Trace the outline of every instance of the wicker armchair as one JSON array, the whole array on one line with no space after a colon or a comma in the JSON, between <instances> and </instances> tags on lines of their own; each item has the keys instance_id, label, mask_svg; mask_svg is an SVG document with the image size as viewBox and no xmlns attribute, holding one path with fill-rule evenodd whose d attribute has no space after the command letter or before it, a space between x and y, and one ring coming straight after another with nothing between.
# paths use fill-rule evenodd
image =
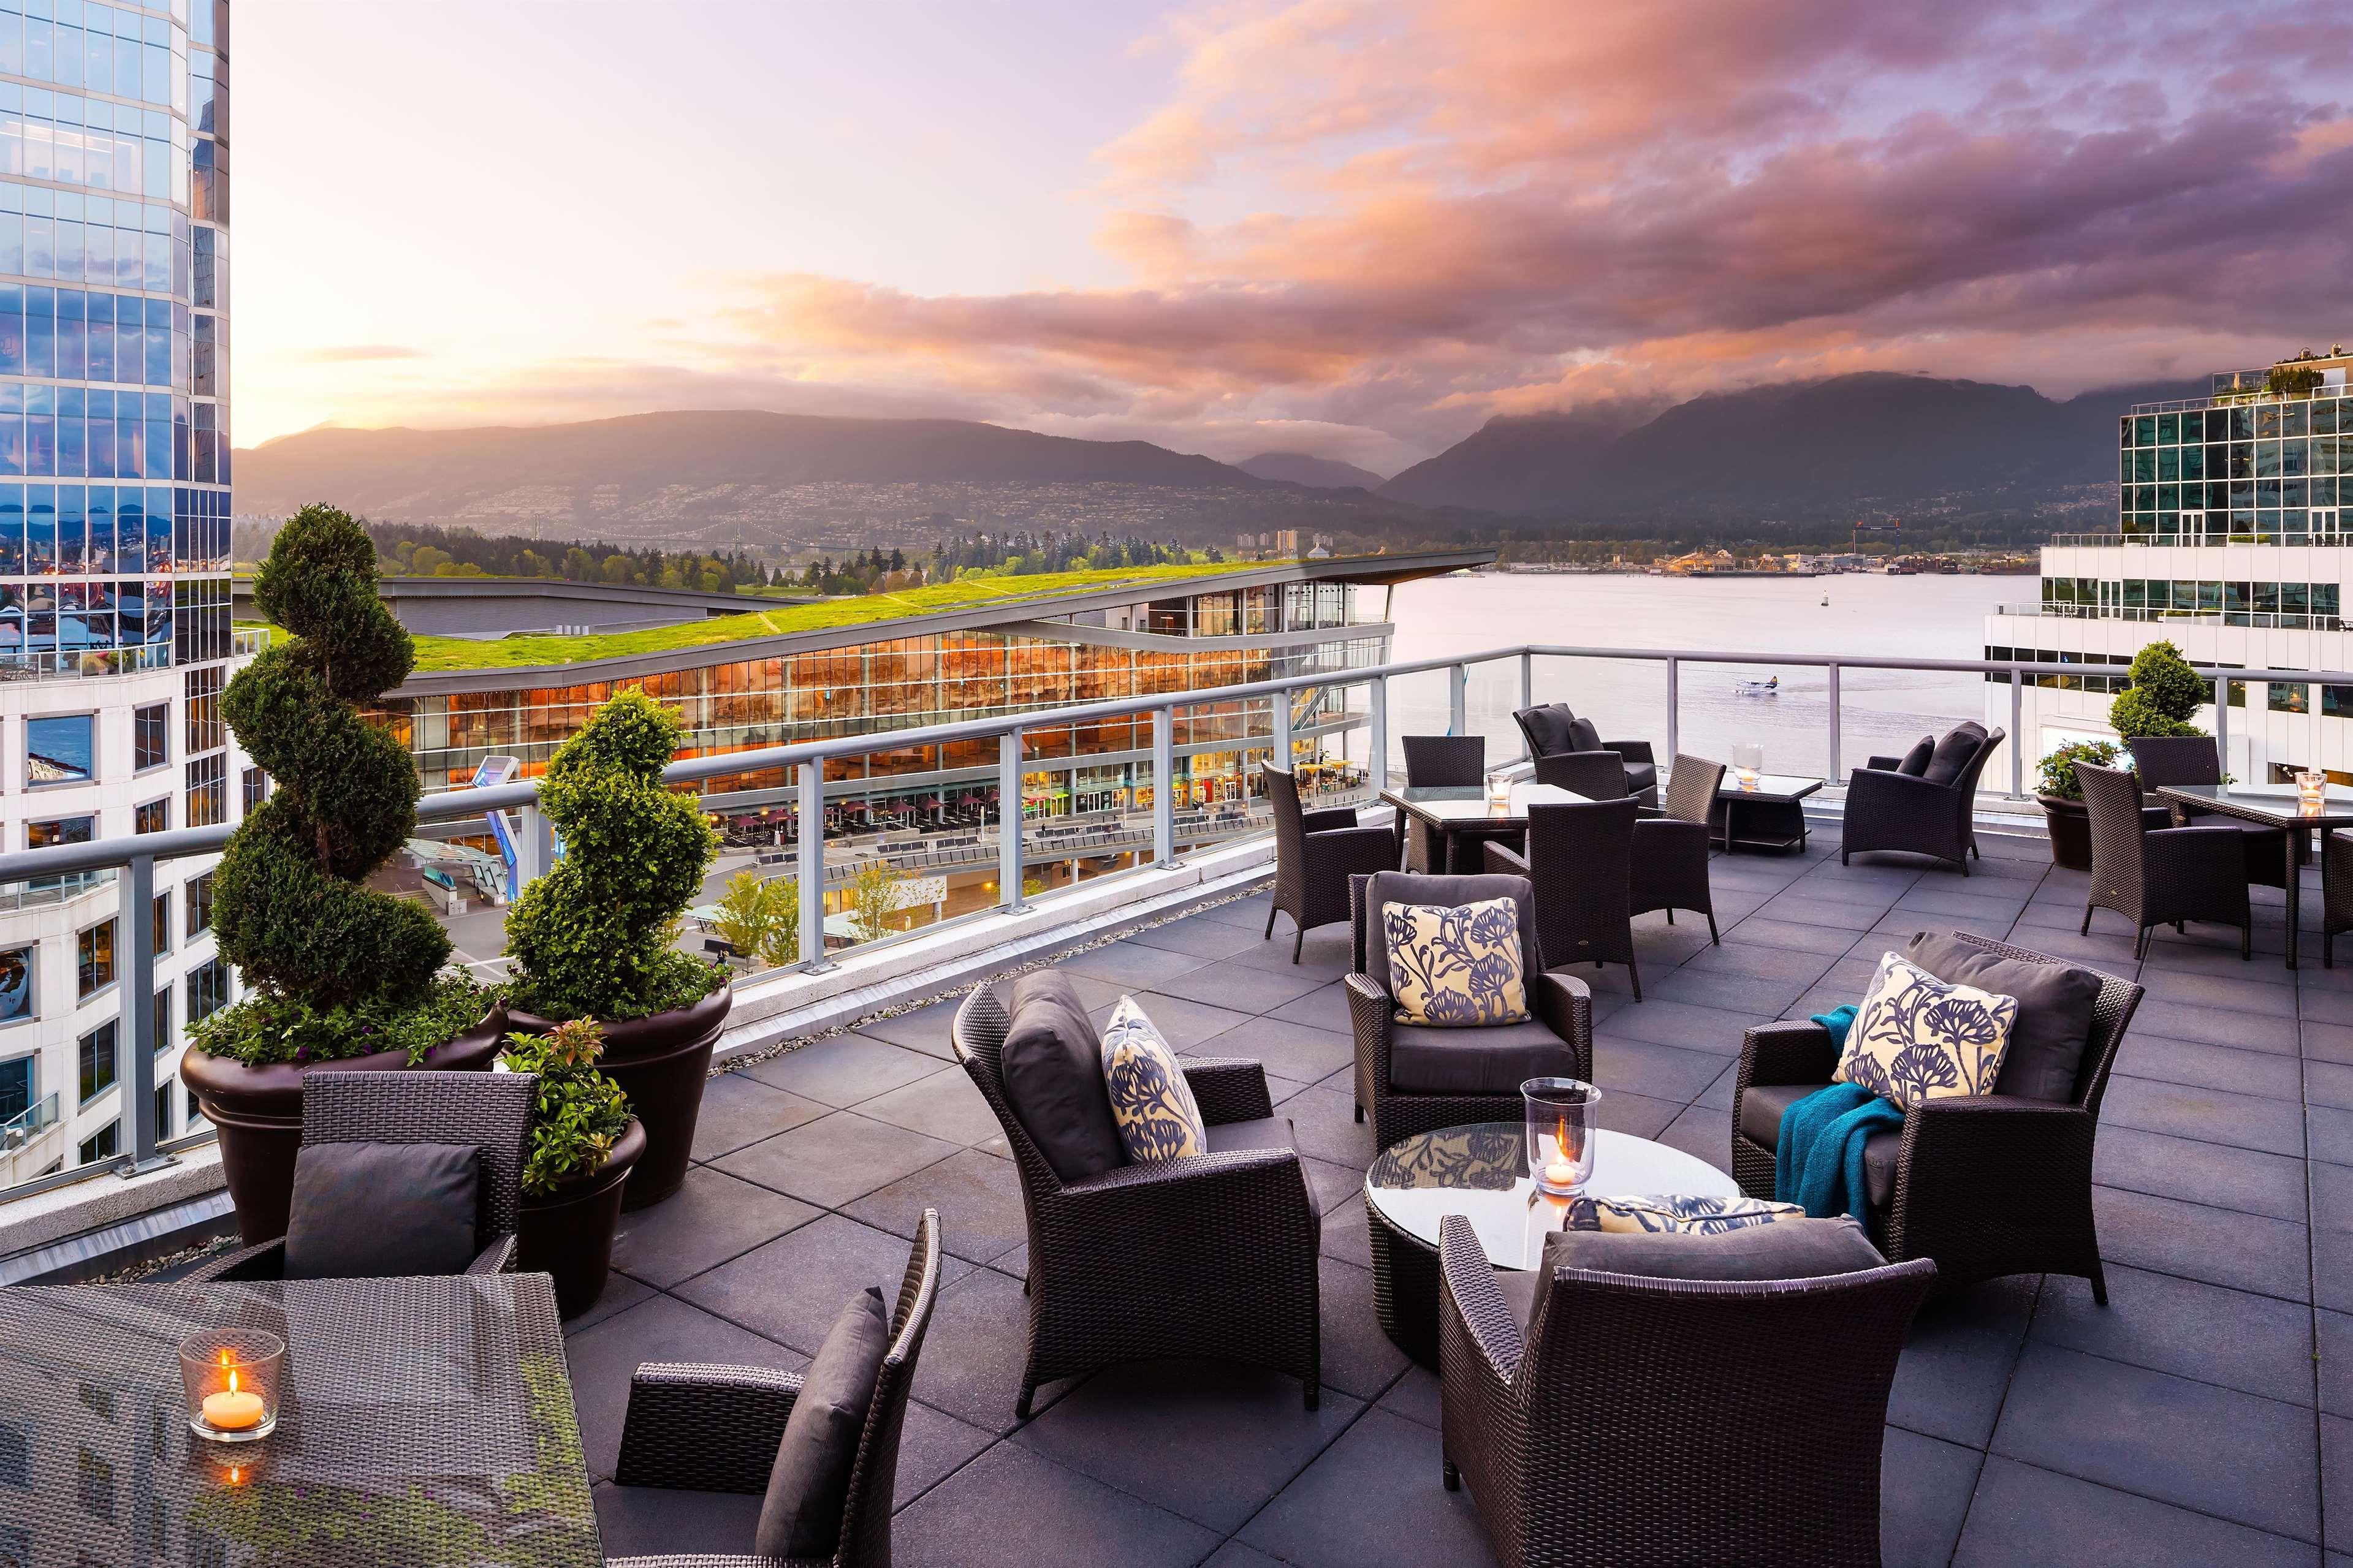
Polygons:
<instances>
[{"instance_id":1,"label":"wicker armchair","mask_svg":"<svg viewBox=\"0 0 2353 1568\"><path fill-rule=\"evenodd\" d=\"M1371 1117L1376 1146L1384 1150L1415 1134L1468 1123L1519 1121L1525 1110L1517 1085L1527 1077L1547 1074L1589 1079L1592 1076L1591 992L1575 976L1544 971L1531 884L1523 877L1426 877L1386 872L1380 877L1351 879L1355 971L1345 979L1354 1036L1356 1121ZM1377 940L1380 905L1388 902L1451 905L1504 896L1519 900L1531 1021L1490 1028L1422 1029L1410 1036L1395 1019L1385 944ZM1479 1087L1434 1089L1418 1083L1427 1037L1435 1035L1447 1054L1486 1051L1493 1055L1492 1082ZM1399 1082L1399 1056L1409 1069Z\"/></svg>"},{"instance_id":2,"label":"wicker armchair","mask_svg":"<svg viewBox=\"0 0 2353 1568\"><path fill-rule=\"evenodd\" d=\"M1636 1003L1642 997L1631 925L1629 891L1639 809L1630 799L1530 806L1526 857L1493 842L1484 847L1487 873L1528 878L1534 886L1537 944L1549 964L1620 963L1628 968Z\"/></svg>"},{"instance_id":3,"label":"wicker armchair","mask_svg":"<svg viewBox=\"0 0 2353 1568\"><path fill-rule=\"evenodd\" d=\"M1634 826L1629 910L1635 915L1663 910L1671 925L1677 909L1701 912L1707 921L1712 942L1721 943L1713 910L1709 869L1711 856L1711 815L1725 770L1725 764L1677 753L1662 815L1645 816Z\"/></svg>"},{"instance_id":4,"label":"wicker armchair","mask_svg":"<svg viewBox=\"0 0 2353 1568\"><path fill-rule=\"evenodd\" d=\"M1493 839L1515 844L1521 836L1515 827L1463 827L1446 834L1400 810L1396 826L1406 868L1432 875L1476 868L1481 844ZM1486 772L1484 738L1480 736L1408 736L1401 739L1408 787L1451 787L1483 786ZM1450 854L1460 858L1460 865L1449 863ZM1382 869L1393 868L1400 862L1394 860Z\"/></svg>"},{"instance_id":5,"label":"wicker armchair","mask_svg":"<svg viewBox=\"0 0 2353 1568\"><path fill-rule=\"evenodd\" d=\"M1577 717L1565 704L1550 704L1514 711L1514 720L1525 737L1531 760L1564 755L1614 757L1623 774L1623 788L1594 798L1614 798L1619 793L1630 795L1652 810L1658 805L1656 763L1650 742L1638 741L1603 741L1592 721Z\"/></svg>"},{"instance_id":6,"label":"wicker armchair","mask_svg":"<svg viewBox=\"0 0 2353 1568\"><path fill-rule=\"evenodd\" d=\"M1264 940L1271 940L1277 913L1289 914L1295 923L1294 963L1300 962L1306 929L1348 919L1348 878L1390 868L1396 864L1397 846L1393 830L1383 826L1359 826L1354 809L1305 812L1302 807L1293 773L1263 764L1261 771L1273 815L1277 851L1275 881Z\"/></svg>"},{"instance_id":7,"label":"wicker armchair","mask_svg":"<svg viewBox=\"0 0 2353 1568\"><path fill-rule=\"evenodd\" d=\"M467 1274L512 1272L522 1176L537 1085L536 1075L426 1070L314 1071L304 1080L302 1146L338 1142L475 1144L480 1149L476 1236L480 1249ZM189 1274L189 1280L272 1279L283 1277L283 1236L221 1256Z\"/></svg>"},{"instance_id":8,"label":"wicker armchair","mask_svg":"<svg viewBox=\"0 0 2353 1568\"><path fill-rule=\"evenodd\" d=\"M2150 927L2195 920L2237 925L2242 932L2242 961L2252 957L2252 910L2248 893L2243 835L2234 827L2181 827L2148 830L2137 784L2130 773L2079 763L2076 771L2084 791L2092 839L2092 868L2081 931L2088 933L2094 910L2105 908L2135 923L2137 958L2146 954Z\"/></svg>"},{"instance_id":9,"label":"wicker armchair","mask_svg":"<svg viewBox=\"0 0 2353 1568\"><path fill-rule=\"evenodd\" d=\"M1888 1201L1872 1204L1870 1229L1873 1242L1892 1261L1931 1257L1947 1286L2020 1273L2059 1273L2086 1277L2099 1303L2106 1300L2092 1201L2093 1151L2100 1106L2118 1047L2143 993L2138 984L2105 976L2070 1102L2053 1102L2001 1095L1947 1097L1926 1100L1906 1114L1902 1131L1877 1135L1898 1140ZM1810 1021L1783 1021L1746 1030L1736 1075L1732 1143L1733 1173L1744 1192L1761 1198L1774 1196L1776 1148L1743 1131L1746 1101L1758 1088L1779 1088L1775 1099L1785 1103L1831 1082L1839 1057L1826 1028ZM1957 931L1956 938L2000 958L2057 965L2069 962Z\"/></svg>"},{"instance_id":10,"label":"wicker armchair","mask_svg":"<svg viewBox=\"0 0 2353 1568\"><path fill-rule=\"evenodd\" d=\"M1841 859L1846 865L1852 853L1886 850L1923 855L1956 864L1966 878L1969 856L1981 856L1973 832L1974 805L1978 779L1988 761L2007 737L1999 728L1987 734L1973 725L1963 725L1946 740L1975 731L1982 737L1948 781L1898 773L1894 758L1873 757L1868 767L1852 772L1845 803Z\"/></svg>"},{"instance_id":11,"label":"wicker armchair","mask_svg":"<svg viewBox=\"0 0 2353 1568\"><path fill-rule=\"evenodd\" d=\"M1209 1131L1210 1153L1121 1166L1073 1184L1062 1183L1010 1107L999 1059L1010 1019L994 987L982 987L960 1006L952 1031L953 1048L1000 1122L1019 1176L1029 1237L1029 1351L1015 1411L1026 1419L1035 1390L1045 1383L1133 1360L1192 1357L1243 1362L1300 1377L1306 1408L1317 1408L1320 1369L1319 1220L1286 1120L1275 1119L1261 1066L1247 1059L1185 1059L1181 1065Z\"/></svg>"},{"instance_id":12,"label":"wicker armchair","mask_svg":"<svg viewBox=\"0 0 2353 1568\"><path fill-rule=\"evenodd\" d=\"M2211 736L2136 737L2127 742L2134 773L2142 790L2153 791L2167 785L2212 785L2223 783L2219 746ZM2195 826L2225 826L2242 835L2246 881L2284 889L2286 885L2287 837L2282 830L2241 821L2177 802L2142 806L2152 828ZM2304 847L2300 835L2297 848L2299 865L2304 859Z\"/></svg>"},{"instance_id":13,"label":"wicker armchair","mask_svg":"<svg viewBox=\"0 0 2353 1568\"><path fill-rule=\"evenodd\" d=\"M1681 1281L1557 1268L1525 1329L1508 1305L1469 1220L1454 1215L1441 1220L1440 1335L1444 1485L1467 1484L1503 1564L1723 1565L1809 1564L1810 1568L1876 1568L1881 1562L1881 1458L1889 1392L1907 1329L1938 1269L1923 1260L1817 1279L1750 1282Z\"/></svg>"},{"instance_id":14,"label":"wicker armchair","mask_svg":"<svg viewBox=\"0 0 2353 1568\"><path fill-rule=\"evenodd\" d=\"M2353 929L2353 836L2323 830L2322 842L2323 906L2321 930L2324 967L2333 967L2333 936Z\"/></svg>"},{"instance_id":15,"label":"wicker armchair","mask_svg":"<svg viewBox=\"0 0 2353 1568\"><path fill-rule=\"evenodd\" d=\"M615 1480L617 1485L757 1494L765 1490L786 1422L803 1383L802 1374L759 1367L680 1363L640 1364L632 1378ZM892 1512L904 1415L940 1282L941 1255L937 1211L923 1211L890 1322L891 1337L852 1465L838 1549L832 1558L788 1560L745 1555L670 1555L614 1560L607 1568L888 1568L892 1561Z\"/></svg>"}]
</instances>

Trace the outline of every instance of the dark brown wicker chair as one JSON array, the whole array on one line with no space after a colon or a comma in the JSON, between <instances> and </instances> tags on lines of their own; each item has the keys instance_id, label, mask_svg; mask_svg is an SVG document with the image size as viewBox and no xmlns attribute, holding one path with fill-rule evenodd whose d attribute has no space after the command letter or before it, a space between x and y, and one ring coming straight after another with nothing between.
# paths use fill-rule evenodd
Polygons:
<instances>
[{"instance_id":1,"label":"dark brown wicker chair","mask_svg":"<svg viewBox=\"0 0 2353 1568\"><path fill-rule=\"evenodd\" d=\"M2213 785L2223 782L2219 748L2211 737L2195 736L2138 737L2127 742L2135 775L2142 790L2152 792L2166 785ZM2242 835L2246 879L2251 883L2284 889L2287 883L2285 832L2239 820L2179 803L2143 805L2151 828L2194 826L2226 826Z\"/></svg>"},{"instance_id":2,"label":"dark brown wicker chair","mask_svg":"<svg viewBox=\"0 0 2353 1568\"><path fill-rule=\"evenodd\" d=\"M2105 976L2070 1103L2050 1102L2010 1096L1958 1096L1929 1100L1906 1114L1899 1140L1888 1202L1872 1206L1870 1231L1874 1244L1892 1260L1934 1258L1943 1284L1955 1287L2005 1275L2042 1272L2084 1276L2099 1303L2106 1300L2092 1200L2093 1155L2099 1110L2117 1049L2142 995L2141 986ZM1732 1141L1733 1174L1746 1194L1773 1197L1777 1148L1744 1132L1743 1105L1755 1089L1776 1088L1781 1106L1830 1083L1840 1056L1824 1026L1810 1021L1781 1021L1746 1031L1736 1076ZM2072 963L1958 931L1956 938L2000 958L2053 964Z\"/></svg>"},{"instance_id":3,"label":"dark brown wicker chair","mask_svg":"<svg viewBox=\"0 0 2353 1568\"><path fill-rule=\"evenodd\" d=\"M804 1382L800 1373L762 1367L681 1363L641 1363L632 1378L615 1479L616 1485L756 1494L765 1490L786 1422ZM892 1513L904 1415L940 1283L942 1258L937 1211L923 1211L890 1321L891 1338L853 1460L837 1552L831 1558L786 1560L749 1555L669 1555L614 1560L607 1568L888 1568L892 1562Z\"/></svg>"},{"instance_id":4,"label":"dark brown wicker chair","mask_svg":"<svg viewBox=\"0 0 2353 1568\"><path fill-rule=\"evenodd\" d=\"M1627 775L1623 763L1615 752L1605 751L1553 753L1535 759L1533 765L1535 782L1567 790L1593 801L1609 801L1629 798Z\"/></svg>"},{"instance_id":5,"label":"dark brown wicker chair","mask_svg":"<svg viewBox=\"0 0 2353 1568\"><path fill-rule=\"evenodd\" d=\"M951 1033L955 1054L988 1102L1009 1144L1021 1186L1029 1238L1029 1348L1015 1411L1026 1419L1035 1390L1047 1382L1134 1360L1194 1357L1243 1362L1301 1378L1306 1408L1317 1408L1320 1369L1319 1220L1286 1120L1275 1118L1261 1065L1248 1059L1185 1059L1180 1063L1209 1131L1210 1153L1122 1166L1076 1184L1063 1184L1024 1128L1005 1093L999 1058L1010 1019L994 987L982 987L960 1006Z\"/></svg>"},{"instance_id":6,"label":"dark brown wicker chair","mask_svg":"<svg viewBox=\"0 0 2353 1568\"><path fill-rule=\"evenodd\" d=\"M1384 1150L1415 1134L1462 1124L1521 1120L1525 1109L1517 1087L1526 1077L1548 1074L1590 1079L1592 1072L1591 990L1572 975L1545 972L1530 881L1522 876L1433 877L1388 872L1382 878L1352 879L1355 972L1345 977L1355 1047L1356 1116L1360 1122L1371 1116L1376 1146ZM1531 1022L1492 1028L1425 1029L1409 1036L1397 1021L1385 955L1370 969L1368 930L1385 902L1452 905L1504 896L1515 898L1520 907ZM1476 1088L1437 1089L1417 1086L1415 1079L1431 1036L1444 1052L1492 1050L1494 1081ZM1402 1044L1409 1069L1401 1084L1396 1068ZM1389 891L1386 898L1371 890L1377 880Z\"/></svg>"},{"instance_id":7,"label":"dark brown wicker chair","mask_svg":"<svg viewBox=\"0 0 2353 1568\"><path fill-rule=\"evenodd\" d=\"M1804 1564L1810 1568L1877 1568L1881 1562L1881 1459L1890 1388L1910 1321L1938 1272L1920 1260L1819 1279L1751 1282L1666 1280L1561 1268L1538 1293L1534 1321L1519 1323L1467 1218L1441 1220L1440 1335L1444 1485L1466 1483L1504 1568L1605 1563L1616 1568Z\"/></svg>"},{"instance_id":8,"label":"dark brown wicker chair","mask_svg":"<svg viewBox=\"0 0 2353 1568\"><path fill-rule=\"evenodd\" d=\"M1844 807L1841 865L1855 852L1896 851L1922 855L1956 864L1965 877L1968 875L1968 858L1979 853L1973 828L1975 798L1978 779L1988 761L2007 737L2000 728L1987 733L1973 724L1964 724L1955 734L1974 731L1982 738L1948 783L1898 773L1895 759L1873 757L1867 767L1852 772Z\"/></svg>"},{"instance_id":9,"label":"dark brown wicker chair","mask_svg":"<svg viewBox=\"0 0 2353 1568\"><path fill-rule=\"evenodd\" d=\"M2353 929L2353 835L2324 830L2322 839L2323 906L2321 930L2324 967L2333 967L2333 937Z\"/></svg>"},{"instance_id":10,"label":"dark brown wicker chair","mask_svg":"<svg viewBox=\"0 0 2353 1568\"><path fill-rule=\"evenodd\" d=\"M1632 800L1622 797L1605 801L1530 806L1526 856L1497 843L1484 847L1487 873L1529 878L1534 887L1538 945L1549 965L1620 963L1628 968L1635 1001L1642 998L1631 924L1629 891L1639 809Z\"/></svg>"},{"instance_id":11,"label":"dark brown wicker chair","mask_svg":"<svg viewBox=\"0 0 2353 1568\"><path fill-rule=\"evenodd\" d=\"M522 1176L536 1090L536 1075L427 1070L377 1071L312 1071L304 1082L302 1146L343 1142L474 1144L480 1148L477 1235L480 1250L467 1274L512 1272ZM190 1280L272 1279L283 1277L284 1237L227 1253L190 1273Z\"/></svg>"},{"instance_id":12,"label":"dark brown wicker chair","mask_svg":"<svg viewBox=\"0 0 2353 1568\"><path fill-rule=\"evenodd\" d=\"M1648 808L1658 805L1656 762L1650 742L1639 741L1602 741L1595 724L1576 715L1564 704L1549 704L1514 711L1514 720L1525 737L1531 760L1560 755L1614 755L1625 774L1622 793L1633 795Z\"/></svg>"},{"instance_id":13,"label":"dark brown wicker chair","mask_svg":"<svg viewBox=\"0 0 2353 1568\"><path fill-rule=\"evenodd\" d=\"M1522 837L1517 829L1474 827L1442 833L1400 811L1397 827L1406 869L1430 874L1476 870L1482 843L1493 840L1516 844ZM1401 738L1408 787L1452 787L1482 786L1486 777L1485 742L1482 736L1409 736ZM1449 864L1450 851L1461 864Z\"/></svg>"},{"instance_id":14,"label":"dark brown wicker chair","mask_svg":"<svg viewBox=\"0 0 2353 1568\"><path fill-rule=\"evenodd\" d=\"M1630 910L1635 915L1663 910L1671 925L1678 909L1702 913L1707 921L1712 942L1721 943L1713 910L1709 872L1712 838L1710 818L1725 764L1678 753L1675 757L1662 814L1644 816L1635 826L1632 847Z\"/></svg>"},{"instance_id":15,"label":"dark brown wicker chair","mask_svg":"<svg viewBox=\"0 0 2353 1568\"><path fill-rule=\"evenodd\" d=\"M1302 809L1294 774L1262 763L1261 770L1273 816L1277 853L1272 900L1263 940L1271 940L1277 913L1289 914L1295 923L1294 963L1300 961L1306 929L1349 919L1348 878L1390 868L1396 864L1397 846L1393 830L1382 826L1359 826L1354 808L1306 812Z\"/></svg>"},{"instance_id":16,"label":"dark brown wicker chair","mask_svg":"<svg viewBox=\"0 0 2353 1568\"><path fill-rule=\"evenodd\" d=\"M2083 789L2092 839L2092 867L2081 931L2088 933L2094 910L2106 908L2135 923L2137 958L2146 954L2151 927L2195 921L2237 925L2241 931L2242 962L2252 957L2252 919L2242 835L2234 827L2175 827L2150 832L2142 810L2139 788L2131 773L2079 762L2076 772Z\"/></svg>"}]
</instances>

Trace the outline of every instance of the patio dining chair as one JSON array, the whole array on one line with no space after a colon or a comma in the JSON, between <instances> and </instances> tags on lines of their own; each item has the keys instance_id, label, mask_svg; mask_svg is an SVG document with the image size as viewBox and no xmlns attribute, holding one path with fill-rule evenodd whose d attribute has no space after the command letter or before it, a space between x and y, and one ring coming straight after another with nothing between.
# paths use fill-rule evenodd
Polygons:
<instances>
[{"instance_id":1,"label":"patio dining chair","mask_svg":"<svg viewBox=\"0 0 2353 1568\"><path fill-rule=\"evenodd\" d=\"M755 1494L769 1491L787 1424L806 1384L805 1374L764 1367L646 1363L632 1376L614 1482L626 1501L628 1489L645 1488ZM751 1554L659 1556L611 1560L607 1568L890 1568L895 1482L906 1408L939 1288L942 1262L937 1210L923 1210L889 1319L887 1342L871 1401L859 1427L834 1552L828 1556L784 1558Z\"/></svg>"},{"instance_id":2,"label":"patio dining chair","mask_svg":"<svg viewBox=\"0 0 2353 1568\"><path fill-rule=\"evenodd\" d=\"M1487 873L1529 878L1533 886L1537 942L1546 963L1555 967L1574 963L1621 963L1627 967L1635 1002L1642 996L1630 910L1631 856L1639 824L1636 803L1621 799L1530 806L1526 856L1494 842L1484 847Z\"/></svg>"},{"instance_id":3,"label":"patio dining chair","mask_svg":"<svg viewBox=\"0 0 2353 1568\"><path fill-rule=\"evenodd\" d=\"M1261 773L1273 816L1276 842L1276 874L1263 941L1271 939L1277 914L1287 914L1295 921L1294 964L1300 961L1308 928L1347 920L1349 878L1390 868L1395 864L1396 842L1392 829L1379 825L1359 826L1354 808L1303 811L1293 774L1263 763Z\"/></svg>"},{"instance_id":4,"label":"patio dining chair","mask_svg":"<svg viewBox=\"0 0 2353 1568\"><path fill-rule=\"evenodd\" d=\"M1476 872L1481 845L1490 839L1516 844L1522 836L1516 828L1464 827L1446 834L1400 810L1395 830L1402 840L1404 868L1427 874ZM1408 787L1450 787L1483 786L1486 774L1485 739L1477 735L1408 735L1400 739ZM1460 864L1450 864L1450 854L1460 858Z\"/></svg>"},{"instance_id":5,"label":"patio dining chair","mask_svg":"<svg viewBox=\"0 0 2353 1568\"><path fill-rule=\"evenodd\" d=\"M1677 909L1702 913L1707 921L1712 943L1721 945L1712 905L1711 875L1711 815L1725 768L1723 763L1677 753L1662 812L1639 820L1633 831L1630 910L1635 915L1663 910L1671 925Z\"/></svg>"}]
</instances>

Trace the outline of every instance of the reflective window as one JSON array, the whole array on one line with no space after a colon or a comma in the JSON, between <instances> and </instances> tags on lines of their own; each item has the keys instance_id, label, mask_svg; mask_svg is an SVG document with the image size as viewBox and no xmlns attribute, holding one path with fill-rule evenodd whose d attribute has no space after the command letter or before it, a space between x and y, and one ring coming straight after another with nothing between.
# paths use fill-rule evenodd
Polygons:
<instances>
[{"instance_id":1,"label":"reflective window","mask_svg":"<svg viewBox=\"0 0 2353 1568\"><path fill-rule=\"evenodd\" d=\"M79 1099L84 1105L113 1085L117 1077L116 1045L116 1024L110 1021L80 1037L79 1044Z\"/></svg>"},{"instance_id":2,"label":"reflective window","mask_svg":"<svg viewBox=\"0 0 2353 1568\"><path fill-rule=\"evenodd\" d=\"M26 786L87 783L93 777L94 714L28 718L26 723Z\"/></svg>"},{"instance_id":3,"label":"reflective window","mask_svg":"<svg viewBox=\"0 0 2353 1568\"><path fill-rule=\"evenodd\" d=\"M83 931L77 935L78 996L86 998L111 984L115 978L115 921L108 921Z\"/></svg>"}]
</instances>

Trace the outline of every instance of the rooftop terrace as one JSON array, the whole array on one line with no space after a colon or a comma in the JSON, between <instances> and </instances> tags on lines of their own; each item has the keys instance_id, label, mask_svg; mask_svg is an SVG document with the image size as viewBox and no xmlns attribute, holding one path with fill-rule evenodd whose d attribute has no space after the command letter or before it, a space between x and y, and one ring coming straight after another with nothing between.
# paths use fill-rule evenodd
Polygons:
<instances>
[{"instance_id":1,"label":"rooftop terrace","mask_svg":"<svg viewBox=\"0 0 2353 1568\"><path fill-rule=\"evenodd\" d=\"M1889 1564L2353 1564L2353 969L2283 968L2279 895L2260 888L2254 962L2205 931L2159 932L2144 963L2113 916L2079 936L2084 877L2052 869L2039 837L1983 836L1987 858L1969 879L1896 856L1839 866L1836 823L1825 823L1801 855L1717 858L1711 868L1724 945L1654 914L1638 921L1648 1001L1634 1005L1614 969L1596 980L1596 1062L1609 1124L1727 1165L1735 1059L1745 1026L1858 999L1880 952L1921 928L1967 929L2137 979L2147 989L2103 1107L2094 1193L2112 1305L2095 1309L2084 1280L2015 1277L1932 1303L1916 1322L1897 1378L1884 1445L1883 1545ZM670 1204L628 1217L606 1300L569 1331L570 1363L607 1553L744 1550L758 1498L619 1490L609 1485L629 1370L647 1359L802 1366L849 1293L897 1277L919 1212L936 1205L953 1261L916 1381L899 1477L897 1560L906 1564L1306 1564L1332 1568L1492 1562L1470 1495L1440 1489L1438 1383L1392 1347L1376 1322L1361 1184L1372 1139L1351 1117L1345 927L1318 929L1294 968L1286 930L1267 942L1262 890L1057 959L1098 1016L1133 992L1181 1051L1262 1059L1282 1114L1293 1119L1323 1218L1323 1407L1306 1413L1288 1379L1220 1365L1144 1365L1046 1386L1026 1423L1012 1415L1025 1339L1023 1221L1016 1177L987 1108L948 1051L953 998L925 1000L713 1078L688 1186Z\"/></svg>"}]
</instances>

